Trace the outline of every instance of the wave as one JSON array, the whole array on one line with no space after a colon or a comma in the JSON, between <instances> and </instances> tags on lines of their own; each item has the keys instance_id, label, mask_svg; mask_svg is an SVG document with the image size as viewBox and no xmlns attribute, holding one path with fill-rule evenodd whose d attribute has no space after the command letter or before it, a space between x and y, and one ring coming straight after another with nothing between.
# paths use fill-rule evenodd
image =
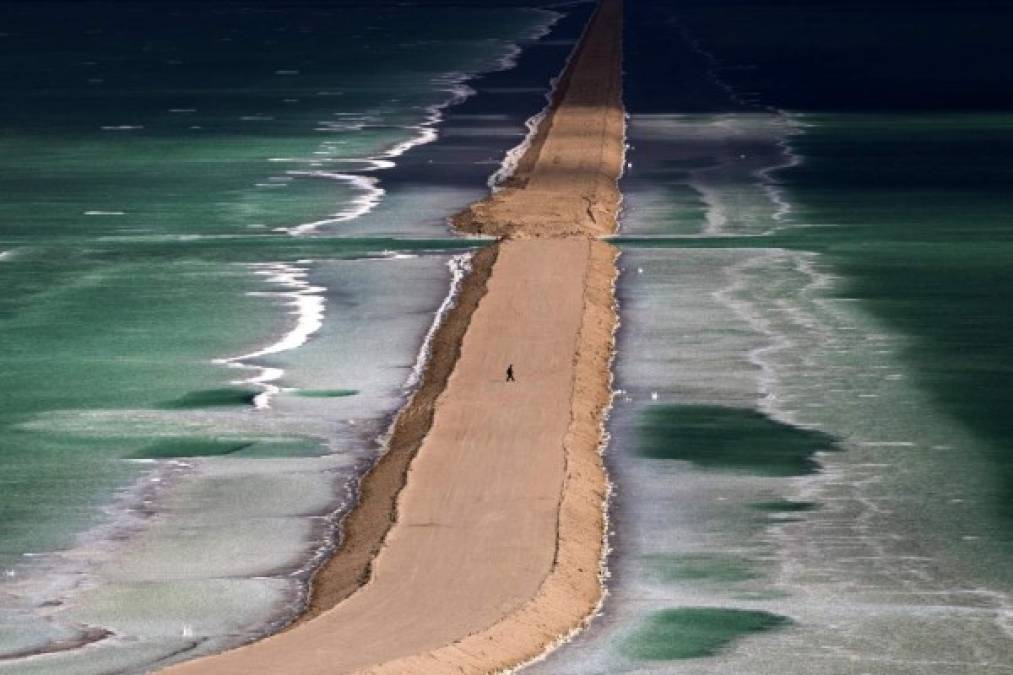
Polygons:
<instances>
[{"instance_id":1,"label":"wave","mask_svg":"<svg viewBox=\"0 0 1013 675\"><path fill-rule=\"evenodd\" d=\"M436 82L446 87L451 96L445 100L429 106L423 119L420 123L402 128L416 130L416 135L398 143L377 155L364 158L342 158L331 160L367 164L365 171L375 171L393 168L396 164L392 161L415 147L433 142L440 136L435 128L443 119L445 109L460 103L477 92L463 83L475 75L453 72L437 78ZM357 218L370 212L378 206L385 192L376 177L350 173L338 173L319 171L288 171L288 175L299 175L321 177L344 181L361 190L364 194L352 201L351 205L330 217L289 227L276 228L277 231L299 236L313 233L323 226L334 224ZM355 122L320 122L317 131L360 130L370 126L369 122L360 120ZM272 161L291 161L286 158L272 158Z\"/></svg>"},{"instance_id":2,"label":"wave","mask_svg":"<svg viewBox=\"0 0 1013 675\"><path fill-rule=\"evenodd\" d=\"M507 44L507 53L497 59L497 70L502 71L509 70L516 67L518 58L524 52L521 43L531 43L539 41L551 32L552 27L566 14L547 9L536 9L536 11L546 17L546 22L535 27L529 32L521 37L519 41Z\"/></svg>"},{"instance_id":3,"label":"wave","mask_svg":"<svg viewBox=\"0 0 1013 675\"><path fill-rule=\"evenodd\" d=\"M451 279L450 290L435 314L434 319L426 335L411 371L404 385L404 390L412 390L418 385L431 355L431 343L436 332L442 324L447 314L455 305L460 290L461 282L470 270L473 253L469 252L452 257L447 263L451 273Z\"/></svg>"},{"instance_id":4,"label":"wave","mask_svg":"<svg viewBox=\"0 0 1013 675\"><path fill-rule=\"evenodd\" d=\"M341 158L328 161L361 162L367 165L365 171L376 171L392 168L397 164L393 160L416 147L434 142L440 137L437 128L444 118L446 109L458 105L476 94L476 90L466 83L482 73L452 71L434 78L430 81L451 95L447 99L426 107L422 122L401 128L416 131L415 135L375 155L364 158ZM377 207L385 193L379 186L379 179L348 173L329 173L327 177L348 182L366 193L351 206L328 218L276 230L296 236L310 234L325 226L345 221L365 215ZM534 28L518 42L509 43L506 52L497 59L494 71L504 71L514 68L523 49L520 43L537 41L549 33L552 27L564 14L549 10L538 10L547 17L546 22ZM364 129L381 121L358 113L334 113L341 121L319 121L316 130L327 132ZM533 129L541 118L528 120L529 137L534 133ZM514 154L508 153L507 160L516 162L523 153L523 149ZM551 83L552 88L546 96L550 102L555 88L555 78ZM341 95L341 92L316 92L320 95ZM505 170L501 167L493 176L498 176ZM273 161L286 161L286 158L273 158Z\"/></svg>"},{"instance_id":5,"label":"wave","mask_svg":"<svg viewBox=\"0 0 1013 675\"><path fill-rule=\"evenodd\" d=\"M785 121L787 129L784 136L776 143L780 148L784 161L756 171L754 175L758 178L763 188L775 209L771 217L776 223L781 223L789 216L793 209L785 194L780 182L774 174L779 171L799 166L804 163L804 158L794 150L790 142L790 136L801 133L805 125L801 120L801 115L782 110L776 108L775 113Z\"/></svg>"},{"instance_id":6,"label":"wave","mask_svg":"<svg viewBox=\"0 0 1013 675\"><path fill-rule=\"evenodd\" d=\"M805 159L794 150L790 142L790 136L801 133L805 125L799 121L800 116L772 105L765 104L748 95L738 91L718 74L722 64L716 55L703 47L701 40L693 36L686 27L680 25L673 19L670 23L677 28L680 34L694 52L701 56L707 63L707 76L718 88L724 91L730 101L744 109L761 109L775 116L781 120L786 130L783 137L777 143L781 149L783 161L755 171L753 175L760 181L761 186L776 209L770 217L778 224L783 223L792 211L792 207L774 174L779 171L801 165ZM780 228L775 226L769 232L773 232Z\"/></svg>"},{"instance_id":7,"label":"wave","mask_svg":"<svg viewBox=\"0 0 1013 675\"><path fill-rule=\"evenodd\" d=\"M102 522L78 534L73 545L69 549L43 553L27 552L22 554L26 565L5 570L3 596L5 601L1 609L12 612L27 628L32 623L47 627L62 638L54 637L27 647L14 645L14 651L0 652L0 664L80 649L119 639L117 633L108 627L84 624L41 609L66 604L68 599L93 587L95 582L90 573L96 564L111 558L122 543L131 540L150 524L155 504L195 468L191 462L175 460L150 462L151 468L143 472L127 487L117 491L112 500L100 508Z\"/></svg>"},{"instance_id":8,"label":"wave","mask_svg":"<svg viewBox=\"0 0 1013 675\"><path fill-rule=\"evenodd\" d=\"M525 121L526 134L520 143L507 151L498 170L491 174L486 185L494 192L499 190L503 183L513 175L521 159L530 147L541 123L549 113L562 75L553 77L549 81L549 87L544 94L546 104L542 109ZM551 31L551 27L564 15L550 10L544 10L552 15L551 22L547 24L544 31L534 30L529 39L533 41L539 40ZM561 72L566 72L574 55L572 50L568 55Z\"/></svg>"},{"instance_id":9,"label":"wave","mask_svg":"<svg viewBox=\"0 0 1013 675\"><path fill-rule=\"evenodd\" d=\"M126 460L139 466L143 473L128 489L122 491L104 511L103 525L82 535L80 544L64 554L52 554L52 562L41 565L43 584L37 579L25 586L25 598L50 600L54 596L64 597L97 581L87 573L97 561L114 557L114 548L135 538L135 534L150 523L166 493L183 480L202 470L201 461L136 459ZM261 391L253 400L258 409L270 408L272 397L283 389L277 383L284 375L284 369L256 363L258 359L298 348L307 342L321 329L326 309L325 289L309 282L309 261L300 260L293 263L260 263L249 265L254 272L279 290L253 290L248 295L282 300L294 322L281 336L266 346L243 354L216 359L215 363L231 368L255 371L253 375L235 383L255 385ZM358 165L351 170L374 171L394 167L395 159L413 148L437 140L438 133L435 127L443 120L443 110L476 94L465 82L475 75L450 73L435 80L451 94L444 101L429 107L420 123L406 127L416 132L413 136L372 157L362 159L348 158L328 161ZM269 178L264 184L284 184L286 179L311 178L346 182L362 193L334 217L283 229L292 236L306 234L326 225L358 217L374 209L385 193L376 177L361 174L309 169L285 172L284 176ZM433 335L457 300L461 281L470 267L471 253L453 256L448 263L451 274L450 289L437 311L404 387L408 389L415 387L429 357ZM512 48L498 63L503 67L513 67L516 54ZM103 126L107 131L130 131L144 128L138 125ZM385 250L383 257L396 260L414 255ZM256 417L275 432L277 422L266 415ZM87 214L97 216L126 215L122 212L94 211ZM194 630L184 624L182 636L190 639ZM111 641L130 640L131 636L110 635ZM311 567L321 559L319 551L307 564ZM9 259L11 251L0 250L0 260ZM177 235L196 238L215 237L219 235ZM169 112L183 114L191 111L178 108ZM45 597L39 594L39 587L45 588ZM247 116L252 121L266 116ZM63 584L66 592L61 591L57 584ZM274 161L293 161L278 157ZM220 235L221 238L244 235Z\"/></svg>"},{"instance_id":10,"label":"wave","mask_svg":"<svg viewBox=\"0 0 1013 675\"><path fill-rule=\"evenodd\" d=\"M247 295L265 297L284 298L296 318L295 325L277 341L253 352L213 361L233 368L256 369L260 372L251 377L232 382L235 384L251 384L263 390L253 400L256 409L270 408L270 398L282 390L274 383L284 375L284 369L248 363L253 359L295 349L304 344L322 327L326 301L322 294L327 288L310 284L307 280L308 269L287 263L254 263L250 266L256 270L256 274L267 277L266 281L291 289L282 291L251 291Z\"/></svg>"},{"instance_id":11,"label":"wave","mask_svg":"<svg viewBox=\"0 0 1013 675\"><path fill-rule=\"evenodd\" d=\"M300 171L294 170L286 173L291 176L306 176L347 182L363 193L350 201L346 208L328 218L301 224L293 227L276 229L295 236L306 234L314 231L322 226L335 224L357 218L370 212L380 203L385 192L383 188L379 187L379 179L369 176L345 173L336 173L321 171Z\"/></svg>"}]
</instances>

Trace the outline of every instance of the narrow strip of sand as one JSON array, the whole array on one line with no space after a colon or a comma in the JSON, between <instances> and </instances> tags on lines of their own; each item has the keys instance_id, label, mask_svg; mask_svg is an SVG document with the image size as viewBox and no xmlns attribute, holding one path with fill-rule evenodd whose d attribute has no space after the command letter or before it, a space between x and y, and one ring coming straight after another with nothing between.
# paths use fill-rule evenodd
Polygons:
<instances>
[{"instance_id":1,"label":"narrow strip of sand","mask_svg":"<svg viewBox=\"0 0 1013 675\"><path fill-rule=\"evenodd\" d=\"M621 37L622 5L620 1L604 0L589 24L559 83L550 113L539 126L528 152L520 160L516 171L503 188L456 216L455 225L465 231L502 236L545 236L606 235L615 232L620 196L617 183L625 156L625 115L621 98Z\"/></svg>"},{"instance_id":2,"label":"narrow strip of sand","mask_svg":"<svg viewBox=\"0 0 1013 675\"><path fill-rule=\"evenodd\" d=\"M599 603L606 481L599 450L603 418L610 400L616 250L593 236L614 230L619 200L616 186L623 158L623 113L620 100L621 6L619 0L603 0L570 62L553 104L511 185L470 208L455 221L467 230L499 233L504 239L477 254L475 272L465 280L458 305L439 332L423 384L396 422L390 450L361 482L359 503L344 523L341 548L316 577L309 617L289 630L247 646L171 668L174 673L478 673L506 669L533 658L585 621ZM503 381L508 364L514 365L517 382Z\"/></svg>"}]
</instances>

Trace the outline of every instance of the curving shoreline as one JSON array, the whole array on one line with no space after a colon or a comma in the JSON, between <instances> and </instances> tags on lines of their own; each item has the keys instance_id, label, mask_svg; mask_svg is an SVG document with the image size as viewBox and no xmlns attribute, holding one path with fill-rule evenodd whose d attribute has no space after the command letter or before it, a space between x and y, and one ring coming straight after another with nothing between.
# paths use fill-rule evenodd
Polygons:
<instances>
[{"instance_id":1,"label":"curving shoreline","mask_svg":"<svg viewBox=\"0 0 1013 675\"><path fill-rule=\"evenodd\" d=\"M418 389L396 418L387 450L358 484L357 504L341 522L341 546L313 578L308 610L289 630L247 646L168 669L178 673L486 672L510 668L538 657L585 622L596 611L603 592L600 577L608 484L601 456L604 417L611 402L611 364L616 316L614 292L617 250L595 237L614 232L620 199L617 182L623 166L624 116L621 100L621 0L602 0L559 81L552 103L510 182L454 219L460 230L495 234L502 239L476 252L453 307L433 336L431 355ZM518 386L499 382L507 362L518 363Z\"/></svg>"},{"instance_id":2,"label":"curving shoreline","mask_svg":"<svg viewBox=\"0 0 1013 675\"><path fill-rule=\"evenodd\" d=\"M372 563L390 529L397 520L397 498L407 481L410 464L432 425L437 399L443 391L460 355L462 339L485 291L498 253L498 245L492 244L475 252L470 261L470 270L462 280L456 301L432 336L431 352L417 389L396 417L385 451L367 473L362 476L355 489L356 505L339 521L340 544L333 555L317 570L310 581L310 596L305 611L291 627L305 623L341 602L369 580Z\"/></svg>"}]
</instances>

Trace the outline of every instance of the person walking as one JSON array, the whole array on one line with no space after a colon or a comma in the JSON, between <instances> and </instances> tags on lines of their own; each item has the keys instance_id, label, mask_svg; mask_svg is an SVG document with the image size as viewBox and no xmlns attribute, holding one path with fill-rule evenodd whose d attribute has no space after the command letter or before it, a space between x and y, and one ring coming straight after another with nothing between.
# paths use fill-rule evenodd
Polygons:
<instances>
[{"instance_id":1,"label":"person walking","mask_svg":"<svg viewBox=\"0 0 1013 675\"><path fill-rule=\"evenodd\" d=\"M513 368L512 364L509 364L506 373L506 382L514 382L515 380Z\"/></svg>"}]
</instances>

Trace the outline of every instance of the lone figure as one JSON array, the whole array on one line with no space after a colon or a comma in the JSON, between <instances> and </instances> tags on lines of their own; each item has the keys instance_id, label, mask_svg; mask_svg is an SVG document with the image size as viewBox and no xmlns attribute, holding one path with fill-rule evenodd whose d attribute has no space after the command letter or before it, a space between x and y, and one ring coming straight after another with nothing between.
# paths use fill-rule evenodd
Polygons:
<instances>
[{"instance_id":1,"label":"lone figure","mask_svg":"<svg viewBox=\"0 0 1013 675\"><path fill-rule=\"evenodd\" d=\"M509 364L506 373L506 381L511 382L515 381L514 373L512 364Z\"/></svg>"}]
</instances>

